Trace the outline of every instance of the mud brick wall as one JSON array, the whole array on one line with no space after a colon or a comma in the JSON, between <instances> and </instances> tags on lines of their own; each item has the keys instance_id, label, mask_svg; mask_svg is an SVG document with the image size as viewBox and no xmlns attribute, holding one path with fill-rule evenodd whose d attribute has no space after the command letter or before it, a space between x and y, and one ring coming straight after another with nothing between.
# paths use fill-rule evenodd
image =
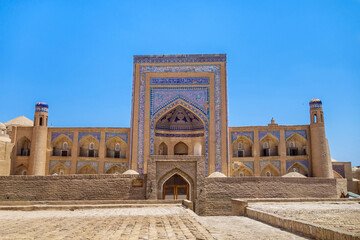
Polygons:
<instances>
[{"instance_id":1,"label":"mud brick wall","mask_svg":"<svg viewBox=\"0 0 360 240\"><path fill-rule=\"evenodd\" d=\"M336 179L312 178L292 178L270 177L228 177L226 178L206 178L205 183L205 211L205 215L231 215L231 199L234 198L338 198Z\"/></svg>"},{"instance_id":2,"label":"mud brick wall","mask_svg":"<svg viewBox=\"0 0 360 240\"><path fill-rule=\"evenodd\" d=\"M145 199L146 179L146 175L67 175L65 176L0 176L0 201L4 201L8 200L12 201L17 200L27 201L58 200L134 200ZM133 186L133 180L143 180L143 187L137 187Z\"/></svg>"}]
</instances>

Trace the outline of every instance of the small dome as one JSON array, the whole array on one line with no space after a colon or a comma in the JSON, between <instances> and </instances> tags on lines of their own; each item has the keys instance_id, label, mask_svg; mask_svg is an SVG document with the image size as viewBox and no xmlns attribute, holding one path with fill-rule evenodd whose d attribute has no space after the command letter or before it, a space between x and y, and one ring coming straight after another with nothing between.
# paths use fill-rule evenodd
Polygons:
<instances>
[{"instance_id":1,"label":"small dome","mask_svg":"<svg viewBox=\"0 0 360 240\"><path fill-rule=\"evenodd\" d=\"M337 162L337 160L333 158L331 158L331 162Z\"/></svg>"},{"instance_id":2,"label":"small dome","mask_svg":"<svg viewBox=\"0 0 360 240\"><path fill-rule=\"evenodd\" d=\"M134 175L132 174L136 175L139 175L139 173L135 171L130 169L130 170L125 171L123 174L128 175Z\"/></svg>"},{"instance_id":3,"label":"small dome","mask_svg":"<svg viewBox=\"0 0 360 240\"><path fill-rule=\"evenodd\" d=\"M307 177L301 174L302 173L295 172L292 172L288 173L282 176L282 177L287 178L305 178Z\"/></svg>"},{"instance_id":4,"label":"small dome","mask_svg":"<svg viewBox=\"0 0 360 240\"><path fill-rule=\"evenodd\" d=\"M35 106L38 107L44 107L48 108L48 104L47 104L43 102L38 102L38 104L37 102Z\"/></svg>"},{"instance_id":5,"label":"small dome","mask_svg":"<svg viewBox=\"0 0 360 240\"><path fill-rule=\"evenodd\" d=\"M227 176L220 172L214 172L207 177L212 178L219 178L217 177L222 178Z\"/></svg>"},{"instance_id":6,"label":"small dome","mask_svg":"<svg viewBox=\"0 0 360 240\"><path fill-rule=\"evenodd\" d=\"M0 121L0 130L2 130L6 129L6 126L2 123Z\"/></svg>"}]
</instances>

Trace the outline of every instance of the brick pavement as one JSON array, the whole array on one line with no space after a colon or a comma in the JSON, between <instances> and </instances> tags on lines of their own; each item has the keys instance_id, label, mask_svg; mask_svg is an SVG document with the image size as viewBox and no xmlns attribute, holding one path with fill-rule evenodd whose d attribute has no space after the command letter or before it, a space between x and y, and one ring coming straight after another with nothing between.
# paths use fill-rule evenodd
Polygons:
<instances>
[{"instance_id":1,"label":"brick pavement","mask_svg":"<svg viewBox=\"0 0 360 240\"><path fill-rule=\"evenodd\" d=\"M242 217L199 217L194 213L179 206L170 206L166 207L127 208L109 209L98 209L67 211L0 211L0 239L131 239L233 239L301 239L298 236L250 219Z\"/></svg>"}]
</instances>

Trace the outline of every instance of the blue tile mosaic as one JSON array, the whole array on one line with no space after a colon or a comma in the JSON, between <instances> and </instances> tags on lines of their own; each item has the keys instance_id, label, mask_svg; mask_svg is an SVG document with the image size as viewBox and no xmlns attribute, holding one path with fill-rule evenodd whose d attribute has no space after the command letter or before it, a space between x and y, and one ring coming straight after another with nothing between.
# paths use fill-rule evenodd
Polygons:
<instances>
[{"instance_id":1,"label":"blue tile mosaic","mask_svg":"<svg viewBox=\"0 0 360 240\"><path fill-rule=\"evenodd\" d=\"M98 170L99 162L89 161L78 161L76 165L76 171L77 171L82 167L87 164L88 164L96 169L97 172Z\"/></svg>"},{"instance_id":2,"label":"blue tile mosaic","mask_svg":"<svg viewBox=\"0 0 360 240\"><path fill-rule=\"evenodd\" d=\"M260 172L267 164L271 164L279 170L280 173L281 171L281 164L280 160L275 160L271 161L265 160L267 161L261 161L259 162L260 166Z\"/></svg>"},{"instance_id":3,"label":"blue tile mosaic","mask_svg":"<svg viewBox=\"0 0 360 240\"><path fill-rule=\"evenodd\" d=\"M51 135L51 143L57 138L62 135L67 136L72 142L73 140L74 133L70 133L66 132L68 133L60 132L53 132Z\"/></svg>"},{"instance_id":4,"label":"blue tile mosaic","mask_svg":"<svg viewBox=\"0 0 360 240\"><path fill-rule=\"evenodd\" d=\"M291 166L295 163L298 163L306 167L307 171L309 171L309 164L308 160L294 160L292 161L287 161L286 164L286 171L288 171Z\"/></svg>"},{"instance_id":5,"label":"blue tile mosaic","mask_svg":"<svg viewBox=\"0 0 360 240\"><path fill-rule=\"evenodd\" d=\"M280 132L278 131L259 131L259 140L260 142L262 138L268 134L270 134L274 136L275 137L280 141Z\"/></svg>"},{"instance_id":6,"label":"blue tile mosaic","mask_svg":"<svg viewBox=\"0 0 360 240\"><path fill-rule=\"evenodd\" d=\"M286 130L285 133L285 140L286 140L294 134L296 133L300 135L301 136L303 136L306 140L308 139L307 136L307 131L305 130Z\"/></svg>"},{"instance_id":7,"label":"blue tile mosaic","mask_svg":"<svg viewBox=\"0 0 360 240\"><path fill-rule=\"evenodd\" d=\"M138 137L137 141L138 147L137 160L138 172L143 174L144 152L144 129L145 105L146 73L163 72L214 72L214 84L215 126L215 171L222 171L221 140L221 115L222 111L221 106L221 74L220 70L221 68L219 64L215 64L213 65L179 65L169 66L171 65L163 66L140 66L139 103L139 108L138 117L139 121L138 126ZM166 62L173 57L174 62L188 61L191 62L191 59L196 59L193 54L192 57L187 58L183 56L179 58L172 56L169 58L162 58L147 56L142 56L134 57L134 63L141 62ZM206 171L208 171L208 159L206 156ZM223 58L226 62L226 55L222 55ZM205 58L199 58L199 62ZM134 101L134 90L133 92L133 103ZM205 138L207 138L207 133L205 133ZM185 102L186 102L186 99L181 99ZM220 56L215 56L215 58L219 57ZM226 125L228 123L222 123ZM154 136L152 132L152 137Z\"/></svg>"},{"instance_id":8,"label":"blue tile mosaic","mask_svg":"<svg viewBox=\"0 0 360 240\"><path fill-rule=\"evenodd\" d=\"M105 136L105 140L107 143L107 140L114 137L118 137L122 139L126 144L128 141L128 134L126 133L112 133L106 132Z\"/></svg>"},{"instance_id":9,"label":"blue tile mosaic","mask_svg":"<svg viewBox=\"0 0 360 240\"><path fill-rule=\"evenodd\" d=\"M161 109L170 103L177 99L182 99L187 101L200 110L209 117L209 87L186 87L168 88L166 87L156 88L155 87L150 89L150 119Z\"/></svg>"},{"instance_id":10,"label":"blue tile mosaic","mask_svg":"<svg viewBox=\"0 0 360 240\"><path fill-rule=\"evenodd\" d=\"M333 170L340 174L344 179L345 177L345 172L344 165L333 165Z\"/></svg>"},{"instance_id":11,"label":"blue tile mosaic","mask_svg":"<svg viewBox=\"0 0 360 240\"><path fill-rule=\"evenodd\" d=\"M203 137L204 135L203 133L193 134L169 134L155 133L155 136L164 137L183 137L181 138L186 137L184 138L191 137Z\"/></svg>"},{"instance_id":12,"label":"blue tile mosaic","mask_svg":"<svg viewBox=\"0 0 360 240\"><path fill-rule=\"evenodd\" d=\"M104 162L104 173L113 166L116 165L117 165L124 169L127 169L127 163L125 162Z\"/></svg>"},{"instance_id":13,"label":"blue tile mosaic","mask_svg":"<svg viewBox=\"0 0 360 240\"><path fill-rule=\"evenodd\" d=\"M253 174L254 172L254 162L252 161L246 161L242 162L235 162L233 165L233 171L234 171L241 166L242 166L242 164L249 168L252 172Z\"/></svg>"},{"instance_id":14,"label":"blue tile mosaic","mask_svg":"<svg viewBox=\"0 0 360 240\"><path fill-rule=\"evenodd\" d=\"M93 133L83 132L79 132L78 141L79 142L85 137L90 135L91 136L92 136L98 140L100 143L101 133Z\"/></svg>"},{"instance_id":15,"label":"blue tile mosaic","mask_svg":"<svg viewBox=\"0 0 360 240\"><path fill-rule=\"evenodd\" d=\"M184 63L205 62L225 62L226 60L226 54L194 54L190 55L161 55L163 56L156 55L150 56L152 55L142 55L134 56L134 63Z\"/></svg>"},{"instance_id":16,"label":"blue tile mosaic","mask_svg":"<svg viewBox=\"0 0 360 240\"><path fill-rule=\"evenodd\" d=\"M62 164L69 169L70 172L71 166L71 161L64 161L54 160L50 160L49 163L49 173L57 164L61 163Z\"/></svg>"},{"instance_id":17,"label":"blue tile mosaic","mask_svg":"<svg viewBox=\"0 0 360 240\"><path fill-rule=\"evenodd\" d=\"M210 79L207 77L201 77L183 78L175 77L173 78L150 78L150 85L209 85L210 83Z\"/></svg>"},{"instance_id":18,"label":"blue tile mosaic","mask_svg":"<svg viewBox=\"0 0 360 240\"><path fill-rule=\"evenodd\" d=\"M231 135L231 142L233 143L238 137L243 136L244 136L248 138L253 142L254 142L254 132L232 132Z\"/></svg>"}]
</instances>

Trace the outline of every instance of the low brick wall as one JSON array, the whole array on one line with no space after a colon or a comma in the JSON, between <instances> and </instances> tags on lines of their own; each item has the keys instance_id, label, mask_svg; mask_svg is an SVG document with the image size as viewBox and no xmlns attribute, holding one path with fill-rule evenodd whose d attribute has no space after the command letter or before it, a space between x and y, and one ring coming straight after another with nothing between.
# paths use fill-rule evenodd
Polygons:
<instances>
[{"instance_id":1,"label":"low brick wall","mask_svg":"<svg viewBox=\"0 0 360 240\"><path fill-rule=\"evenodd\" d=\"M145 199L146 179L146 175L67 175L65 176L0 176L0 201L27 201L60 200L132 200ZM143 182L142 187L138 184L142 182Z\"/></svg>"},{"instance_id":2,"label":"low brick wall","mask_svg":"<svg viewBox=\"0 0 360 240\"><path fill-rule=\"evenodd\" d=\"M292 178L270 177L228 177L226 178L206 178L205 183L205 215L231 215L232 209L231 199L236 198L338 198L336 179L312 178Z\"/></svg>"}]
</instances>

